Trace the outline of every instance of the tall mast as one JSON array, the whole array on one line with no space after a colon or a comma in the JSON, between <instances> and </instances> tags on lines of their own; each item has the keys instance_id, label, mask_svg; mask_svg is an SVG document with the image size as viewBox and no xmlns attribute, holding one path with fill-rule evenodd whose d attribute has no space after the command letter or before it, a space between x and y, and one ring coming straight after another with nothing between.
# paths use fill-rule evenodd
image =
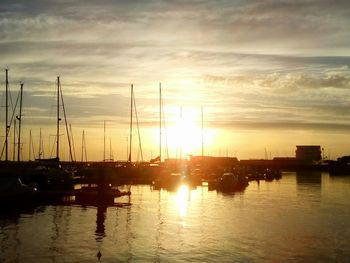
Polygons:
<instances>
[{"instance_id":1,"label":"tall mast","mask_svg":"<svg viewBox=\"0 0 350 263\"><path fill-rule=\"evenodd\" d=\"M107 160L106 159L105 155L106 151L106 122L104 119L104 146L103 157L103 161Z\"/></svg>"},{"instance_id":2,"label":"tall mast","mask_svg":"<svg viewBox=\"0 0 350 263\"><path fill-rule=\"evenodd\" d=\"M16 119L14 119L13 134L13 140L14 138L13 143L13 158L12 156L13 161L15 161L16 151L16 124L17 126L16 121Z\"/></svg>"},{"instance_id":3,"label":"tall mast","mask_svg":"<svg viewBox=\"0 0 350 263\"><path fill-rule=\"evenodd\" d=\"M204 155L204 130L203 115L203 107L201 107L201 126L202 130L201 128L202 132L201 131L202 135L201 133L202 136L202 158Z\"/></svg>"},{"instance_id":4,"label":"tall mast","mask_svg":"<svg viewBox=\"0 0 350 263\"><path fill-rule=\"evenodd\" d=\"M63 110L65 124L67 136L69 147L70 158L73 163L74 161L72 150L72 146L70 137L70 133L69 133L67 120L66 115L65 106L63 98L63 94L61 86L60 82L58 88L59 88L60 94Z\"/></svg>"},{"instance_id":5,"label":"tall mast","mask_svg":"<svg viewBox=\"0 0 350 263\"><path fill-rule=\"evenodd\" d=\"M83 129L82 136L82 145L81 158L81 162L83 162L84 160L84 153L85 155L85 160L86 162L87 160L87 156L86 145L85 136L85 132Z\"/></svg>"},{"instance_id":6,"label":"tall mast","mask_svg":"<svg viewBox=\"0 0 350 263\"><path fill-rule=\"evenodd\" d=\"M60 102L60 78L61 77L57 76L57 133L56 138L57 136L56 145L56 157L58 161L59 159L59 126L60 116L59 112Z\"/></svg>"},{"instance_id":7,"label":"tall mast","mask_svg":"<svg viewBox=\"0 0 350 263\"><path fill-rule=\"evenodd\" d=\"M131 164L131 155L132 149L131 151L132 145L132 123L133 107L133 84L131 84L131 102L130 119L130 131L129 148L129 156L128 160Z\"/></svg>"},{"instance_id":8,"label":"tall mast","mask_svg":"<svg viewBox=\"0 0 350 263\"><path fill-rule=\"evenodd\" d=\"M82 136L82 140L81 155L81 162L83 162L83 158L84 154L83 156L84 150L84 131L83 129Z\"/></svg>"},{"instance_id":9,"label":"tall mast","mask_svg":"<svg viewBox=\"0 0 350 263\"><path fill-rule=\"evenodd\" d=\"M8 161L8 134L9 130L8 123L8 69L5 69L6 75L6 92L5 99L6 117L6 124L5 122L6 127L5 134L6 132L5 139L5 161Z\"/></svg>"},{"instance_id":10,"label":"tall mast","mask_svg":"<svg viewBox=\"0 0 350 263\"><path fill-rule=\"evenodd\" d=\"M161 83L159 83L159 118L159 129L160 127L159 134L159 157L160 157L159 161L161 164L162 156L162 110L161 106L162 98L161 87Z\"/></svg>"},{"instance_id":11,"label":"tall mast","mask_svg":"<svg viewBox=\"0 0 350 263\"><path fill-rule=\"evenodd\" d=\"M39 161L41 159L42 153L42 134L41 129L40 127L39 138Z\"/></svg>"},{"instance_id":12,"label":"tall mast","mask_svg":"<svg viewBox=\"0 0 350 263\"><path fill-rule=\"evenodd\" d=\"M112 147L111 136L110 139L110 158L109 158L111 162L113 158L112 157Z\"/></svg>"},{"instance_id":13,"label":"tall mast","mask_svg":"<svg viewBox=\"0 0 350 263\"><path fill-rule=\"evenodd\" d=\"M31 158L31 151L32 137L31 130L30 128L29 135L29 146L28 159L30 162Z\"/></svg>"},{"instance_id":14,"label":"tall mast","mask_svg":"<svg viewBox=\"0 0 350 263\"><path fill-rule=\"evenodd\" d=\"M19 120L18 129L18 144L17 161L20 162L20 158L21 144L21 130L22 114L22 105L23 89L23 83L21 83L20 92L20 109L19 116L16 118Z\"/></svg>"}]
</instances>

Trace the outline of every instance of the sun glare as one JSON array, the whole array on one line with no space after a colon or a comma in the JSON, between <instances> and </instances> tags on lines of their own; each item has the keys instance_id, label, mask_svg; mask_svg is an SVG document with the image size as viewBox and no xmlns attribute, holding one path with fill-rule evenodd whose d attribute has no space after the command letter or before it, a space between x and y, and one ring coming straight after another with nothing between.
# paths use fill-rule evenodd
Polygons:
<instances>
[{"instance_id":1,"label":"sun glare","mask_svg":"<svg viewBox=\"0 0 350 263\"><path fill-rule=\"evenodd\" d=\"M202 131L202 125L201 121L200 110L196 109L186 109L179 110L178 116L173 123L173 124L168 127L167 128L166 134L168 146L174 153L175 151L178 158L185 158L185 156L191 154L195 155L201 153L202 141L202 133L203 135L203 143L206 144L210 143L212 136L208 136L208 131L204 128Z\"/></svg>"},{"instance_id":2,"label":"sun glare","mask_svg":"<svg viewBox=\"0 0 350 263\"><path fill-rule=\"evenodd\" d=\"M187 185L181 185L178 190L176 196L176 203L178 207L179 215L182 217L186 216L188 206L189 198L190 191Z\"/></svg>"}]
</instances>

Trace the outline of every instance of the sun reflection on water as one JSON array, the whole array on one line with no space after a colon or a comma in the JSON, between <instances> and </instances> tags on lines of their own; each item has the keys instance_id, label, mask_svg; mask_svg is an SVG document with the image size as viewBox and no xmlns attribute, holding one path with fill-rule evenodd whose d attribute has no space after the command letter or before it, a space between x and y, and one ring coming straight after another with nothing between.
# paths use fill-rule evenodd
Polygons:
<instances>
[{"instance_id":1,"label":"sun reflection on water","mask_svg":"<svg viewBox=\"0 0 350 263\"><path fill-rule=\"evenodd\" d=\"M178 188L175 200L178 207L179 214L181 217L185 217L187 212L188 205L190 192L188 186L183 184Z\"/></svg>"}]
</instances>

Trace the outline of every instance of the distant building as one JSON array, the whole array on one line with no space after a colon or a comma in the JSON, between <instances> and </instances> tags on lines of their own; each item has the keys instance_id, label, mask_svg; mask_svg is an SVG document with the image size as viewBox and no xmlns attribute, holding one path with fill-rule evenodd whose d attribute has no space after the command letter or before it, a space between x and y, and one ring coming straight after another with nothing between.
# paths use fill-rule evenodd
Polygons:
<instances>
[{"instance_id":1,"label":"distant building","mask_svg":"<svg viewBox=\"0 0 350 263\"><path fill-rule=\"evenodd\" d=\"M296 159L299 163L308 164L312 164L319 163L321 160L321 146L309 145L303 145L299 146L296 146Z\"/></svg>"}]
</instances>

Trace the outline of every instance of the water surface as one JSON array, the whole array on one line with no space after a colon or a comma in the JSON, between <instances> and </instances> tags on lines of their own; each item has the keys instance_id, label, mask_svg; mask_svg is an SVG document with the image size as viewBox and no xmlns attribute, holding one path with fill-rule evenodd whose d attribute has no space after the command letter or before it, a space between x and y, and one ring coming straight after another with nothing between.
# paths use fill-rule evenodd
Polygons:
<instances>
[{"instance_id":1,"label":"water surface","mask_svg":"<svg viewBox=\"0 0 350 263\"><path fill-rule=\"evenodd\" d=\"M251 182L243 193L224 194L201 187L190 189L186 186L182 186L175 192L153 190L150 186L131 186L132 196L119 198L118 202L130 202L131 206L117 207L43 206L16 212L2 214L0 218L0 262L96 262L98 250L102 253L101 262L295 262L348 262L350 255L350 177L330 177L327 173L283 173L282 180L270 182Z\"/></svg>"}]
</instances>

